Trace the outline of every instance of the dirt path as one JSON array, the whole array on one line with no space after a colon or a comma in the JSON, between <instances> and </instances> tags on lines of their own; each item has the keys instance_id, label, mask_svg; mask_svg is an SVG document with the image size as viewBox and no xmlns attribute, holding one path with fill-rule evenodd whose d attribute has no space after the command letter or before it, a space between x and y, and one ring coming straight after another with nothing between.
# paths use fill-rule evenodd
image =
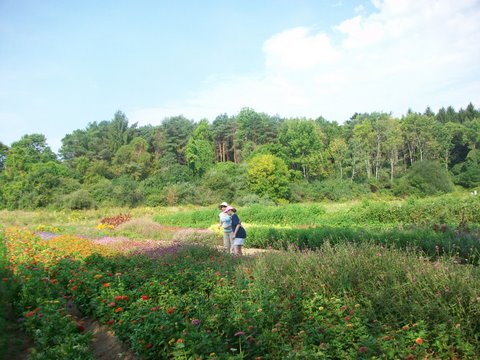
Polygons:
<instances>
[{"instance_id":1,"label":"dirt path","mask_svg":"<svg viewBox=\"0 0 480 360\"><path fill-rule=\"evenodd\" d=\"M85 331L91 331L93 335L91 344L92 352L95 358L101 360L136 360L138 359L131 350L116 337L113 331L112 331L107 327L94 320L82 316L77 307L71 301L67 305L67 309L69 313L77 322L81 322L85 328Z\"/></svg>"},{"instance_id":2,"label":"dirt path","mask_svg":"<svg viewBox=\"0 0 480 360\"><path fill-rule=\"evenodd\" d=\"M73 302L68 302L67 307L69 314L73 316L76 321L83 323L86 331L91 331L93 335L91 348L95 359L102 360L138 360L133 351L129 349L127 345L118 340L114 333L109 327L105 326L94 320L83 317ZM178 241L198 232L194 229L179 229L174 233L173 240L169 243L160 245L155 246L155 241L151 240L141 241L136 241L122 237L112 237L96 239L91 240L97 243L103 243L111 245L115 244L120 247L127 244L132 247L139 246L139 250L133 253L143 253L147 255L160 256L165 253L177 251L180 246ZM246 256L251 256L270 251L266 249L244 248L242 253ZM45 241L59 235L54 233L42 232L38 232L37 235L41 236ZM198 229L199 234L206 232ZM222 251L222 245L217 248ZM26 359L27 353L26 356L18 359Z\"/></svg>"}]
</instances>

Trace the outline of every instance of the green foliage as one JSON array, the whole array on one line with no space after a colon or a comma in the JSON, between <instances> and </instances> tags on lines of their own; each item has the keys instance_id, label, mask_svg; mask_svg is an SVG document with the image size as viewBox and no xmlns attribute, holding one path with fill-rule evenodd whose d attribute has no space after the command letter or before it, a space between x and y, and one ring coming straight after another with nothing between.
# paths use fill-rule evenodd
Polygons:
<instances>
[{"instance_id":1,"label":"green foliage","mask_svg":"<svg viewBox=\"0 0 480 360\"><path fill-rule=\"evenodd\" d=\"M168 198L167 193L174 191L176 193L178 188L193 180L193 175L191 171L187 166L175 164L158 170L153 176L151 176L141 183L141 190L145 196L147 205L153 206L162 205L175 205L175 200L164 201ZM175 195L175 199L179 196Z\"/></svg>"},{"instance_id":2,"label":"green foliage","mask_svg":"<svg viewBox=\"0 0 480 360\"><path fill-rule=\"evenodd\" d=\"M10 358L14 358L18 355L12 352L16 351L20 351L19 344L14 343L20 339L15 339L15 331L17 331L12 312L11 314L12 304L18 291L18 288L14 281L13 273L8 268L7 251L5 241L4 230L0 224L0 359L7 360ZM13 344L16 349L12 349Z\"/></svg>"},{"instance_id":3,"label":"green foliage","mask_svg":"<svg viewBox=\"0 0 480 360\"><path fill-rule=\"evenodd\" d=\"M64 208L72 210L83 210L95 208L95 201L91 195L88 191L84 189L80 189L67 195L62 199Z\"/></svg>"},{"instance_id":4,"label":"green foliage","mask_svg":"<svg viewBox=\"0 0 480 360\"><path fill-rule=\"evenodd\" d=\"M111 206L126 206L131 207L138 206L143 200L143 195L139 188L138 182L125 175L112 181L111 193L109 198L105 201Z\"/></svg>"},{"instance_id":5,"label":"green foliage","mask_svg":"<svg viewBox=\"0 0 480 360\"><path fill-rule=\"evenodd\" d=\"M284 151L287 155L288 162L293 169L300 169L304 178L317 177L323 173L322 154L324 146L322 142L324 135L321 131L320 127L312 120L300 119L293 119L283 122L280 127L278 136L279 142L283 145Z\"/></svg>"},{"instance_id":6,"label":"green foliage","mask_svg":"<svg viewBox=\"0 0 480 360\"><path fill-rule=\"evenodd\" d=\"M272 155L259 155L254 157L249 160L247 172L247 179L251 190L255 193L261 196L266 196L276 201L282 199L288 198L289 194L289 174L288 169L283 160Z\"/></svg>"},{"instance_id":7,"label":"green foliage","mask_svg":"<svg viewBox=\"0 0 480 360\"><path fill-rule=\"evenodd\" d=\"M212 141L207 120L202 120L194 131L193 134L188 141L186 148L186 159L189 166L196 175L202 176L214 163L214 150L213 141Z\"/></svg>"},{"instance_id":8,"label":"green foliage","mask_svg":"<svg viewBox=\"0 0 480 360\"><path fill-rule=\"evenodd\" d=\"M128 144L121 146L115 154L113 161L117 174L126 174L138 181L146 178L148 175L151 168L151 163L152 157L148 150L148 143L143 139L139 137L136 137Z\"/></svg>"},{"instance_id":9,"label":"green foliage","mask_svg":"<svg viewBox=\"0 0 480 360\"><path fill-rule=\"evenodd\" d=\"M311 201L320 201L324 200L341 201L356 199L368 195L369 191L368 185L364 184L358 184L350 180L343 180L343 181L332 179L327 179L313 183L310 189L308 199Z\"/></svg>"},{"instance_id":10,"label":"green foliage","mask_svg":"<svg viewBox=\"0 0 480 360\"><path fill-rule=\"evenodd\" d=\"M182 116L176 116L164 120L161 125L161 129L165 135L165 142L160 147L162 152L172 155L177 163L184 166L186 163L185 150L189 139L194 129L194 123Z\"/></svg>"},{"instance_id":11,"label":"green foliage","mask_svg":"<svg viewBox=\"0 0 480 360\"><path fill-rule=\"evenodd\" d=\"M36 353L52 359L62 351L86 359L85 334L75 332L70 321L58 307L65 306L63 295L72 296L77 306L85 313L107 325L143 359L216 357L221 359L290 358L306 359L331 358L424 358L434 354L439 358L474 358L479 349L480 305L477 298L480 281L478 269L470 265L458 266L446 258L430 263L411 253L365 243L332 245L327 243L315 251L272 252L254 257L234 258L203 246L185 246L176 253L162 256L161 261L141 256L123 256L107 257L95 254L83 260L65 259L34 271L28 266L22 267L17 279L22 288L21 309L40 300L43 317L51 321L40 322L36 312L26 320L27 329L39 329L35 333L39 342ZM55 273L56 284L41 279ZM47 293L58 301L43 302Z\"/></svg>"},{"instance_id":12,"label":"green foliage","mask_svg":"<svg viewBox=\"0 0 480 360\"><path fill-rule=\"evenodd\" d=\"M437 160L445 170L451 169L456 184L471 189L479 185L479 137L480 111L471 104L457 112L453 107L441 108L436 114L427 108L423 114L410 111L399 120L386 113L357 113L343 125L323 119L284 119L244 108L235 116L219 115L210 126L205 119L197 123L180 115L164 119L161 125L136 128L137 124L130 125L125 114L117 110L112 120L89 123L86 129L74 131L63 138L58 160L41 134L25 135L10 148L0 143L0 209L56 207L64 196L80 188L106 188L104 179L114 180L126 175L141 185L143 200L137 195L123 202L106 195L92 195L99 204L146 204L150 205L175 204L170 200L177 196L184 203L185 199L192 198L194 204L214 203L227 198L245 204L254 201L294 202L351 199L361 196L370 185L366 194L427 196L451 191L452 187L446 172L425 163ZM201 198L179 195L187 182L208 190ZM236 165L238 171L229 178L221 179L222 164L231 162ZM336 183L332 179L320 184L316 180L333 178L354 180L356 184L346 182ZM69 170L60 174L58 169L52 167L52 162ZM252 165L257 159L263 159L261 164ZM32 178L45 175L45 181ZM269 156L273 156L273 160L264 161Z\"/></svg>"},{"instance_id":13,"label":"green foliage","mask_svg":"<svg viewBox=\"0 0 480 360\"><path fill-rule=\"evenodd\" d=\"M231 162L225 162L223 163L219 163L215 165L207 171L202 180L202 184L211 191L216 194L215 199L212 203L219 203L223 201L233 199L236 190L242 185L240 182L241 176L237 165Z\"/></svg>"},{"instance_id":14,"label":"green foliage","mask_svg":"<svg viewBox=\"0 0 480 360\"><path fill-rule=\"evenodd\" d=\"M394 193L398 195L407 195L430 196L453 191L453 184L446 169L438 163L433 161L421 161L415 163L403 178L398 181L394 188Z\"/></svg>"},{"instance_id":15,"label":"green foliage","mask_svg":"<svg viewBox=\"0 0 480 360\"><path fill-rule=\"evenodd\" d=\"M458 234L453 231L443 232L436 232L432 229L417 228L405 230L392 229L388 230L371 230L363 228L337 227L326 226L309 228L280 228L256 226L249 227L248 245L254 247L281 249L287 249L293 246L302 249L318 249L326 243L334 245L346 243L356 243L363 242L401 249L414 249L435 260L441 255L457 256L457 262L478 264L480 259L480 245L477 239L467 234Z\"/></svg>"},{"instance_id":16,"label":"green foliage","mask_svg":"<svg viewBox=\"0 0 480 360\"><path fill-rule=\"evenodd\" d=\"M476 149L470 151L467 156L467 160L465 162L458 164L453 167L452 172L454 175L454 179L455 183L470 189L475 187L480 186L480 150Z\"/></svg>"}]
</instances>

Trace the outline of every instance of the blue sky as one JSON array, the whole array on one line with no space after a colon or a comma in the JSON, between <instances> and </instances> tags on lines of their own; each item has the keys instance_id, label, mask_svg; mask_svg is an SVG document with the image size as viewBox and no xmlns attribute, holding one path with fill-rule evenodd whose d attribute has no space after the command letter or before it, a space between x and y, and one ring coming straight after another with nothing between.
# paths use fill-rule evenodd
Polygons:
<instances>
[{"instance_id":1,"label":"blue sky","mask_svg":"<svg viewBox=\"0 0 480 360\"><path fill-rule=\"evenodd\" d=\"M243 107L286 117L323 117L341 123L356 112L386 111L401 117L409 108L421 112L429 105L434 111L443 106L465 107L469 102L480 108L480 0L298 0L108 1L0 0L0 142L9 145L26 134L43 133L53 150L58 151L63 137L77 129L85 129L91 121L111 120L118 109L124 111L131 123L158 125L166 117L181 114L196 121L206 117L211 121L219 114L235 115Z\"/></svg>"}]
</instances>

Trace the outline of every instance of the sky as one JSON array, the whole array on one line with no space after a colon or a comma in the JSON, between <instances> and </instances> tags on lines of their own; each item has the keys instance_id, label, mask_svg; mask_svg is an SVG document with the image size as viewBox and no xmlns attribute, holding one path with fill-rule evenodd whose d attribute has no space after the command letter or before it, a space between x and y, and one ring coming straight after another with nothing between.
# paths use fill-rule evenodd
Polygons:
<instances>
[{"instance_id":1,"label":"sky","mask_svg":"<svg viewBox=\"0 0 480 360\"><path fill-rule=\"evenodd\" d=\"M123 111L131 124L158 125L167 117L182 115L195 121L207 118L211 122L220 114L236 115L244 107L283 117L324 118L341 124L357 112L387 112L399 118L409 110L423 112L428 106L434 111L452 105L457 111L472 102L476 108L480 108L480 0L136 0L85 0L81 1L47 0L0 0L0 142L9 146L26 134L44 134L51 149L58 152L63 137L79 129L86 129L89 123L112 119L117 110Z\"/></svg>"}]
</instances>

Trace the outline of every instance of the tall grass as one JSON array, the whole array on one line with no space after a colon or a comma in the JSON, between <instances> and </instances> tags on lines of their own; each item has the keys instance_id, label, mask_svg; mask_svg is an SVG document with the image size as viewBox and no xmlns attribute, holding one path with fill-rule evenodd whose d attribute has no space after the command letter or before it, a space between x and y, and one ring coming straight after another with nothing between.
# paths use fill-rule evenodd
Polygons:
<instances>
[{"instance_id":1,"label":"tall grass","mask_svg":"<svg viewBox=\"0 0 480 360\"><path fill-rule=\"evenodd\" d=\"M238 208L241 219L246 223L258 225L275 225L295 227L303 227L323 225L378 228L390 228L407 225L429 226L435 224L447 224L452 227L462 227L480 224L480 197L468 196L454 196L448 195L417 200L415 199L391 202L366 200L360 203L349 203L344 206L338 206L338 204L290 204L279 206L266 206L256 205ZM190 208L180 209L176 208L172 210L165 209L160 213L153 216L154 220L164 225L206 228L218 221L218 210L214 208Z\"/></svg>"},{"instance_id":2,"label":"tall grass","mask_svg":"<svg viewBox=\"0 0 480 360\"><path fill-rule=\"evenodd\" d=\"M451 341L445 333L458 330L469 341L465 345L466 349L480 349L480 268L471 265L457 266L448 257L431 262L415 253L407 250L389 249L367 243L354 244L346 243L333 245L326 242L318 251L292 251L277 253L265 253L253 263L252 275L261 287L274 288L281 298L300 292L304 298L310 298L316 294L321 294L326 297L339 297L351 305L360 303L362 311L372 326L379 323L398 329L409 324L424 323L427 331L433 339L438 336L438 341Z\"/></svg>"},{"instance_id":3,"label":"tall grass","mask_svg":"<svg viewBox=\"0 0 480 360\"><path fill-rule=\"evenodd\" d=\"M406 229L373 229L357 227L355 228L326 226L300 229L270 227L266 226L257 226L249 228L248 246L263 248L286 249L293 245L299 248L306 248L313 249L321 247L324 243L329 242L333 244L345 242L357 243L362 242L371 242L379 245L392 246L400 249L413 248L422 251L432 259L445 255L455 256L457 262L478 264L480 257L480 241L476 235L461 233L451 230L443 232L437 232L432 229L418 227Z\"/></svg>"}]
</instances>

